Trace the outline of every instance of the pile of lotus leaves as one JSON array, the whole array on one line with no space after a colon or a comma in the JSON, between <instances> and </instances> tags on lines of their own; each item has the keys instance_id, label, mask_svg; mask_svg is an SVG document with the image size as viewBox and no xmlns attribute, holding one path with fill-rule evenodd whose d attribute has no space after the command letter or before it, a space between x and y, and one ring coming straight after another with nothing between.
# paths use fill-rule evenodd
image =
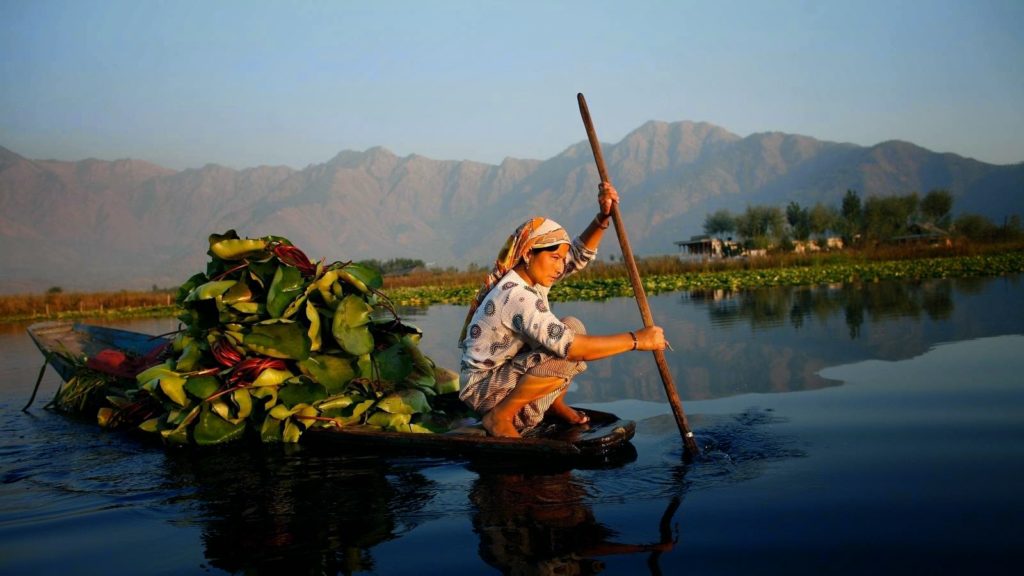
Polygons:
<instances>
[{"instance_id":1,"label":"pile of lotus leaves","mask_svg":"<svg viewBox=\"0 0 1024 576\"><path fill-rule=\"evenodd\" d=\"M450 418L431 404L442 397L451 398L458 389L458 374L437 366L418 347L422 332L401 320L380 289L383 281L377 270L355 263L315 263L283 237L241 238L232 229L223 235L210 235L207 270L190 278L180 287L177 299L184 328L174 339L168 359L137 374L136 388L105 396L110 405L99 409L100 425L116 425L125 411L144 414L139 429L158 434L169 444L218 444L257 434L264 442L296 442L308 428L360 426L389 431L430 433L447 430Z\"/></svg>"}]
</instances>

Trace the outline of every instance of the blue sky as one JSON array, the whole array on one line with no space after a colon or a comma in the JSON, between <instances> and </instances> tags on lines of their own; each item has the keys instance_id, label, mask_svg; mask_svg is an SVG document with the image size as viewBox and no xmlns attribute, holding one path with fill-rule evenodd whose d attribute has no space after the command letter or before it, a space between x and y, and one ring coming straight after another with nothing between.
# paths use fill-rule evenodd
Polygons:
<instances>
[{"instance_id":1,"label":"blue sky","mask_svg":"<svg viewBox=\"0 0 1024 576\"><path fill-rule=\"evenodd\" d=\"M546 159L585 139L574 95L585 93L601 140L614 143L647 121L708 121L742 136L774 130L866 146L894 138L996 164L1024 162L1024 2L987 0L675 1L499 2L483 1L242 2L0 0L0 145L33 159L138 158L180 170L212 162L240 169L263 164L301 167L329 160L340 151L382 146L397 154L498 163L505 157Z\"/></svg>"}]
</instances>

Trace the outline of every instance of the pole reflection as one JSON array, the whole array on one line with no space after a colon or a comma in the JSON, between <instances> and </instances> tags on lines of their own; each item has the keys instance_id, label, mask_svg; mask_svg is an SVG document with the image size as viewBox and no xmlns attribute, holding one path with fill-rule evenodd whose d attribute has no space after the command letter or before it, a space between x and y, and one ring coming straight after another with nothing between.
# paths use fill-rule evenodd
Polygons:
<instances>
[{"instance_id":1,"label":"pole reflection","mask_svg":"<svg viewBox=\"0 0 1024 576\"><path fill-rule=\"evenodd\" d=\"M549 471L538 470L511 471L477 466L474 470L479 474L468 496L473 505L472 524L480 539L479 554L482 560L504 574L596 574L604 571L605 565L599 558L604 556L630 554L650 554L646 563L653 574L660 574L659 560L663 553L673 549L676 543L672 533L672 519L681 504L681 495L673 496L662 517L650 520L651 525L656 527L657 540L644 543L631 543L615 541L616 532L596 518L591 502L594 498L593 489L572 470ZM643 524L642 519L634 519L636 524ZM685 485L680 478L679 486Z\"/></svg>"}]
</instances>

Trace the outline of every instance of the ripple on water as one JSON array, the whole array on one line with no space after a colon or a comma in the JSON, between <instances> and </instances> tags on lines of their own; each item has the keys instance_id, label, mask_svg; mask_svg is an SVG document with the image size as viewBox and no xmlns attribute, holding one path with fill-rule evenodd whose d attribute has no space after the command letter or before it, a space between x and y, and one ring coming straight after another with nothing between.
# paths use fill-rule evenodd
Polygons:
<instances>
[{"instance_id":1,"label":"ripple on water","mask_svg":"<svg viewBox=\"0 0 1024 576\"><path fill-rule=\"evenodd\" d=\"M692 461L686 459L676 423L671 414L663 414L638 421L638 432L634 440L639 456L636 462L622 468L584 474L597 501L614 502L641 499L664 499L689 491L706 489L726 484L746 481L759 477L770 463L786 459L803 457L804 453L796 447L794 439L779 434L772 425L783 422L771 409L751 408L737 414L715 415L698 415L689 419L701 449L700 457Z\"/></svg>"}]
</instances>

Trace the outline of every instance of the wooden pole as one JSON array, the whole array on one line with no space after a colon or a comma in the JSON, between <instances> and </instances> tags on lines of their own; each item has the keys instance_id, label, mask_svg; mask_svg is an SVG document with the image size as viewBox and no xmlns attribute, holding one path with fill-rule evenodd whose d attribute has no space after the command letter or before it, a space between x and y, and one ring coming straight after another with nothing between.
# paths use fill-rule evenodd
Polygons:
<instances>
[{"instance_id":1,"label":"wooden pole","mask_svg":"<svg viewBox=\"0 0 1024 576\"><path fill-rule=\"evenodd\" d=\"M624 260L642 318L645 327L653 326L654 322L618 206L613 204L611 213ZM699 455L699 448L689 425L675 386L663 350L654 350L654 356L670 404L678 427L683 440L686 454L691 457ZM610 182L598 139L583 94L579 93L577 97L581 114L594 156L601 182Z\"/></svg>"}]
</instances>

